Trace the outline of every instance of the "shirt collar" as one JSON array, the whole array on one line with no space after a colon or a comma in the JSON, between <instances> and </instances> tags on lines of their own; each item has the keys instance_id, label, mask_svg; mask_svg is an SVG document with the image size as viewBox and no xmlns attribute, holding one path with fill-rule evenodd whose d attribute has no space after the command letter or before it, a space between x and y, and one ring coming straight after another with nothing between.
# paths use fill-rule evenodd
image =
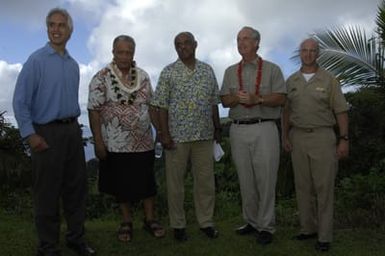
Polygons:
<instances>
[{"instance_id":1,"label":"shirt collar","mask_svg":"<svg viewBox=\"0 0 385 256\"><path fill-rule=\"evenodd\" d=\"M257 54L256 58L249 62L245 62L242 60L241 62L243 66L248 65L258 66L257 65L259 60L259 56Z\"/></svg>"},{"instance_id":2,"label":"shirt collar","mask_svg":"<svg viewBox=\"0 0 385 256\"><path fill-rule=\"evenodd\" d=\"M49 42L47 42L45 47L48 53L51 54L57 54L59 55L57 51L51 46ZM71 57L68 52L66 48L64 51L64 55L61 57L67 58L71 58Z\"/></svg>"},{"instance_id":3,"label":"shirt collar","mask_svg":"<svg viewBox=\"0 0 385 256\"><path fill-rule=\"evenodd\" d=\"M322 73L322 69L323 68L319 67L316 72L315 71L313 78L312 76L311 80L320 79L322 79L322 76L320 76L321 71ZM294 75L294 77L296 80L301 79L305 80L304 79L304 78L302 74L304 74L300 71L302 70L298 70Z\"/></svg>"},{"instance_id":4,"label":"shirt collar","mask_svg":"<svg viewBox=\"0 0 385 256\"><path fill-rule=\"evenodd\" d=\"M189 71L189 72L193 72L178 58L176 62L175 62L177 66L178 66ZM195 67L194 71L198 70L201 64L201 63L197 58L196 60Z\"/></svg>"}]
</instances>

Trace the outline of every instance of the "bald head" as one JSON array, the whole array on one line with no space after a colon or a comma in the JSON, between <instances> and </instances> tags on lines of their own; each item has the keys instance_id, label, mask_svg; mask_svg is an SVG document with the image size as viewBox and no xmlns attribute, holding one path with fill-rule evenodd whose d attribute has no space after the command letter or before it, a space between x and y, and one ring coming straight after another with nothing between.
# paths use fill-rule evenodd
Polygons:
<instances>
[{"instance_id":1,"label":"bald head","mask_svg":"<svg viewBox=\"0 0 385 256\"><path fill-rule=\"evenodd\" d=\"M176 35L174 39L174 43L176 44L176 42L177 42L179 38L184 37L188 38L189 41L194 42L195 40L194 35L190 32L184 31L186 32L181 32Z\"/></svg>"},{"instance_id":2,"label":"bald head","mask_svg":"<svg viewBox=\"0 0 385 256\"><path fill-rule=\"evenodd\" d=\"M302 67L302 71L305 71L312 72L318 68L317 59L319 55L319 44L316 40L312 38L308 38L303 41L300 45L300 50L299 48Z\"/></svg>"},{"instance_id":3,"label":"bald head","mask_svg":"<svg viewBox=\"0 0 385 256\"><path fill-rule=\"evenodd\" d=\"M308 38L304 40L303 40L301 44L300 45L300 50L304 49L302 48L307 48L316 49L318 54L319 52L319 45L318 41L317 41L313 38Z\"/></svg>"}]
</instances>

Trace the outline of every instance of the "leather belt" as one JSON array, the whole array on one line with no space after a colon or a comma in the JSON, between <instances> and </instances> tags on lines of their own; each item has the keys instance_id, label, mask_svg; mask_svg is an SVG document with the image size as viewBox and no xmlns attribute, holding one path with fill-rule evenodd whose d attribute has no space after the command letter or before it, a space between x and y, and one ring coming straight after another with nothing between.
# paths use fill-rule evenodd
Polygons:
<instances>
[{"instance_id":1,"label":"leather belt","mask_svg":"<svg viewBox=\"0 0 385 256\"><path fill-rule=\"evenodd\" d=\"M233 122L234 124L243 125L253 124L265 122L271 121L275 121L275 119L269 119L253 118L255 119L239 120L233 120Z\"/></svg>"},{"instance_id":2,"label":"leather belt","mask_svg":"<svg viewBox=\"0 0 385 256\"><path fill-rule=\"evenodd\" d=\"M312 133L316 131L318 128L318 130L321 129L332 129L332 127L324 126L326 127L319 127L311 128L295 127L294 128L298 129L306 133Z\"/></svg>"},{"instance_id":3,"label":"leather belt","mask_svg":"<svg viewBox=\"0 0 385 256\"><path fill-rule=\"evenodd\" d=\"M55 124L69 124L74 122L78 119L75 117L68 117L70 118L58 119L54 120L48 123Z\"/></svg>"}]
</instances>

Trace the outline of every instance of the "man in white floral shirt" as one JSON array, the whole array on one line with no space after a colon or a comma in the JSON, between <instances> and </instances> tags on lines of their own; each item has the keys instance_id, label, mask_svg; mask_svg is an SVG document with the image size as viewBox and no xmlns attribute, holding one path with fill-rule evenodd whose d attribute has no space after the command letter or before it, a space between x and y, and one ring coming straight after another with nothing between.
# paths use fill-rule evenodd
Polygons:
<instances>
[{"instance_id":1,"label":"man in white floral shirt","mask_svg":"<svg viewBox=\"0 0 385 256\"><path fill-rule=\"evenodd\" d=\"M115 38L113 45L113 61L95 75L92 79L89 86L89 99L88 106L90 123L95 143L95 154L100 159L99 178L99 190L115 196L121 207L122 215L122 222L118 230L118 239L123 242L129 242L132 238L132 218L130 208L132 202L143 200L145 218L143 227L155 237L162 237L166 234L164 228L155 220L154 211L154 201L156 193L156 188L154 174L154 145L151 124L154 116L149 104L153 93L148 74L137 66L134 60L135 44L134 39L124 34Z\"/></svg>"},{"instance_id":2,"label":"man in white floral shirt","mask_svg":"<svg viewBox=\"0 0 385 256\"><path fill-rule=\"evenodd\" d=\"M219 95L217 81L212 68L207 64L195 59L195 52L197 45L193 35L189 32L183 32L176 35L174 43L179 59L175 62L165 67L161 73L154 98L151 104L159 108L160 119L160 127L158 134L165 149L169 215L171 228L174 228L174 236L177 241L187 241L187 235L185 230L186 222L183 205L184 199L184 180L187 163L191 161L191 168L194 181L194 201L197 219L202 232L210 238L218 237L218 231L214 228L213 219L215 192L213 165L213 139L220 140L220 124L218 112Z\"/></svg>"}]
</instances>

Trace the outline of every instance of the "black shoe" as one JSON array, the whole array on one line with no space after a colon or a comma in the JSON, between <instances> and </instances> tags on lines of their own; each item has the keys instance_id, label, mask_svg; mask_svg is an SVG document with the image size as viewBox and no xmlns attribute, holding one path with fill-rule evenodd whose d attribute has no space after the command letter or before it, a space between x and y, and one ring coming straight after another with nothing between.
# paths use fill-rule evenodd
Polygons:
<instances>
[{"instance_id":1,"label":"black shoe","mask_svg":"<svg viewBox=\"0 0 385 256\"><path fill-rule=\"evenodd\" d=\"M214 227L210 226L211 227L201 228L199 229L209 238L214 239L218 237L219 236L219 232Z\"/></svg>"},{"instance_id":2,"label":"black shoe","mask_svg":"<svg viewBox=\"0 0 385 256\"><path fill-rule=\"evenodd\" d=\"M326 252L329 251L330 247L330 243L328 242L320 242L318 240L315 246L315 249L318 251L322 252Z\"/></svg>"},{"instance_id":3,"label":"black shoe","mask_svg":"<svg viewBox=\"0 0 385 256\"><path fill-rule=\"evenodd\" d=\"M317 233L314 233L308 234L301 233L295 236L294 237L293 239L301 241L303 240L307 240L317 238Z\"/></svg>"},{"instance_id":4,"label":"black shoe","mask_svg":"<svg viewBox=\"0 0 385 256\"><path fill-rule=\"evenodd\" d=\"M187 235L185 229L185 228L174 228L174 237L176 240L181 242L189 240L188 239Z\"/></svg>"},{"instance_id":5,"label":"black shoe","mask_svg":"<svg viewBox=\"0 0 385 256\"><path fill-rule=\"evenodd\" d=\"M41 250L38 250L36 254L36 256L61 256L61 253L60 252L50 253L45 253Z\"/></svg>"},{"instance_id":6,"label":"black shoe","mask_svg":"<svg viewBox=\"0 0 385 256\"><path fill-rule=\"evenodd\" d=\"M96 255L96 251L85 243L75 243L67 242L66 246L70 249L76 253L81 256L91 256Z\"/></svg>"},{"instance_id":7,"label":"black shoe","mask_svg":"<svg viewBox=\"0 0 385 256\"><path fill-rule=\"evenodd\" d=\"M257 232L257 230L252 226L248 223L236 229L235 232L240 235L244 235L253 234Z\"/></svg>"},{"instance_id":8,"label":"black shoe","mask_svg":"<svg viewBox=\"0 0 385 256\"><path fill-rule=\"evenodd\" d=\"M257 242L262 245L266 245L271 243L273 239L273 234L269 232L265 231L262 231L258 233L257 238Z\"/></svg>"}]
</instances>

